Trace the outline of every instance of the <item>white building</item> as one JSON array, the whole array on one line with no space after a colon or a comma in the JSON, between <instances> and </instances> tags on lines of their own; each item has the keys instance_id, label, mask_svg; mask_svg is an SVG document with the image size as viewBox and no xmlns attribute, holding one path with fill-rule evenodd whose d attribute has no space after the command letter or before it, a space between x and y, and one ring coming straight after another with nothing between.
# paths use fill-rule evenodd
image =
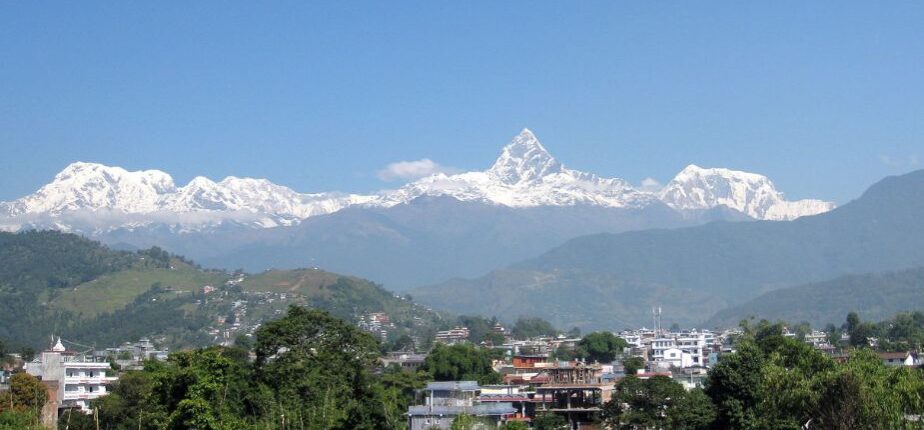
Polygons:
<instances>
[{"instance_id":1,"label":"white building","mask_svg":"<svg viewBox=\"0 0 924 430\"><path fill-rule=\"evenodd\" d=\"M45 381L57 381L57 393L58 408L78 408L85 412L89 412L89 402L107 394L109 384L117 380L111 368L109 363L86 361L84 357L67 351L59 338L57 342L50 350L43 351L39 357L26 365L26 372Z\"/></svg>"}]
</instances>

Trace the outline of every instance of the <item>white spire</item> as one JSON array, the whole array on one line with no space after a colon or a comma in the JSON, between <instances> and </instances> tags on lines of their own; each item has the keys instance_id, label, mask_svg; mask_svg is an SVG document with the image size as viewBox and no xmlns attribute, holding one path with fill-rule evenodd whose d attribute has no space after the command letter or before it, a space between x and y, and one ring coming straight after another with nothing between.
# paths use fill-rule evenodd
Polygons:
<instances>
[{"instance_id":1,"label":"white spire","mask_svg":"<svg viewBox=\"0 0 924 430\"><path fill-rule=\"evenodd\" d=\"M58 337L56 344L52 347L52 351L57 352L63 352L67 350L64 346L60 337Z\"/></svg>"},{"instance_id":2,"label":"white spire","mask_svg":"<svg viewBox=\"0 0 924 430\"><path fill-rule=\"evenodd\" d=\"M510 184L535 180L552 173L556 173L562 171L562 165L549 154L536 137L529 129L524 128L508 145L504 147L502 153L488 171L503 182Z\"/></svg>"}]
</instances>

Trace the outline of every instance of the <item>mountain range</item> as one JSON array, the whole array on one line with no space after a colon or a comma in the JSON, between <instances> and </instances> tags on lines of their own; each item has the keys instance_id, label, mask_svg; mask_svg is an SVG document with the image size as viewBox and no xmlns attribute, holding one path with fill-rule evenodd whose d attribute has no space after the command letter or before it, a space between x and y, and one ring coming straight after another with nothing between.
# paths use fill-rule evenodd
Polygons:
<instances>
[{"instance_id":1,"label":"mountain range","mask_svg":"<svg viewBox=\"0 0 924 430\"><path fill-rule=\"evenodd\" d=\"M263 179L229 177L217 182L200 176L179 187L168 174L155 170L131 172L121 168L80 162L69 165L35 193L0 205L0 229L11 231L48 228L83 234L121 249L139 249L157 245L215 267L258 270L315 266L374 279L398 291L460 276L469 277L530 257L580 235L691 226L713 221L790 220L831 210L834 204L818 200L787 201L767 177L728 169L688 166L660 190L641 189L619 178L607 178L568 168L552 156L531 131L525 129L510 142L488 169L451 175L435 174L394 189L366 195L331 192L301 193Z\"/></svg>"},{"instance_id":2,"label":"mountain range","mask_svg":"<svg viewBox=\"0 0 924 430\"><path fill-rule=\"evenodd\" d=\"M756 219L787 220L828 211L833 207L832 203L816 200L787 201L768 178L760 175L726 169L706 169L690 164L660 191L643 191L618 178L602 178L590 173L568 169L548 152L531 131L525 129L507 145L490 169L452 175L434 174L394 190L386 190L370 195L347 194L332 192L305 194L263 179L228 177L218 182L199 176L183 186L177 186L169 174L156 170L134 171L92 163L76 162L68 166L34 194L9 202L0 203L0 214L5 215L5 229L15 229L35 218L46 217L60 228L82 229L78 218L68 216L83 211L105 211L129 216L130 223L104 225L103 229L158 223L192 226L230 220L252 223L257 227L272 227L295 224L310 217L333 213L348 207L387 208L407 203L424 196L448 196L460 201L471 201L516 208L584 205L615 208L642 208L661 202L678 211L706 210L722 206L738 211Z\"/></svg>"},{"instance_id":3,"label":"mountain range","mask_svg":"<svg viewBox=\"0 0 924 430\"><path fill-rule=\"evenodd\" d=\"M412 291L417 301L456 312L477 312L490 315L521 315L543 309L557 326L592 328L636 326L651 321L650 309L654 306L662 307L665 320L691 325L707 321L714 313L772 290L831 279L838 276L908 269L924 265L924 170L888 178L873 185L861 197L829 212L786 222L716 222L694 227L591 235L575 238L534 258L528 259L475 278L454 280ZM808 301L803 307L823 306Z\"/></svg>"}]
</instances>

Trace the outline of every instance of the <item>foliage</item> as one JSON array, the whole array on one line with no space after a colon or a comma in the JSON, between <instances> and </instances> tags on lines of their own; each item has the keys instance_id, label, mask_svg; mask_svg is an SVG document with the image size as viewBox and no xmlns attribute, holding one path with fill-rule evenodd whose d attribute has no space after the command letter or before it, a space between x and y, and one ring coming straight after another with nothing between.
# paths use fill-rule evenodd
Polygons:
<instances>
[{"instance_id":1,"label":"foliage","mask_svg":"<svg viewBox=\"0 0 924 430\"><path fill-rule=\"evenodd\" d=\"M386 370L379 378L371 374L370 369L378 357L378 347L374 339L353 326L322 311L292 307L284 318L266 324L256 333L255 352L258 360L250 364L246 349L214 347L172 354L166 362L147 361L143 370L126 372L113 386L110 394L96 401L102 428L117 430L194 429L198 430L311 428L316 429L400 429L405 422L403 415L416 389L422 387L426 376L402 372L397 369Z\"/></svg>"},{"instance_id":2,"label":"foliage","mask_svg":"<svg viewBox=\"0 0 924 430\"><path fill-rule=\"evenodd\" d=\"M551 323L541 318L535 318L519 317L515 323L511 331L513 336L518 339L525 339L543 336L554 336L559 332Z\"/></svg>"},{"instance_id":3,"label":"foliage","mask_svg":"<svg viewBox=\"0 0 924 430\"><path fill-rule=\"evenodd\" d=\"M577 348L577 355L590 361L605 363L609 363L622 353L624 348L628 347L628 343L625 340L614 335L610 332L595 332L589 334L579 341Z\"/></svg>"},{"instance_id":4,"label":"foliage","mask_svg":"<svg viewBox=\"0 0 924 430\"><path fill-rule=\"evenodd\" d=\"M624 373L627 375L635 375L639 369L644 369L646 364L644 358L636 356L625 358L622 363L624 368Z\"/></svg>"},{"instance_id":5,"label":"foliage","mask_svg":"<svg viewBox=\"0 0 924 430\"><path fill-rule=\"evenodd\" d=\"M427 357L421 370L429 373L434 380L441 381L475 380L480 384L495 384L501 382L501 376L493 370L490 353L486 350L477 348L469 344L457 344L449 346L437 344Z\"/></svg>"},{"instance_id":6,"label":"foliage","mask_svg":"<svg viewBox=\"0 0 924 430\"><path fill-rule=\"evenodd\" d=\"M521 421L511 421L501 425L498 430L530 430L527 424Z\"/></svg>"},{"instance_id":7,"label":"foliage","mask_svg":"<svg viewBox=\"0 0 924 430\"><path fill-rule=\"evenodd\" d=\"M7 410L28 413L34 416L39 416L42 408L47 401L48 395L45 387L38 378L23 372L14 374L10 379L9 384L9 389L5 392L0 392L0 411Z\"/></svg>"},{"instance_id":8,"label":"foliage","mask_svg":"<svg viewBox=\"0 0 924 430\"><path fill-rule=\"evenodd\" d=\"M257 379L268 387L273 387L274 394L271 409L276 411L276 415L287 415L309 428L354 428L358 426L369 426L382 421L379 392L374 390L371 376L368 372L378 356L378 348L375 340L368 334L321 311L292 307L285 318L268 323L257 331L256 354Z\"/></svg>"},{"instance_id":9,"label":"foliage","mask_svg":"<svg viewBox=\"0 0 924 430\"><path fill-rule=\"evenodd\" d=\"M924 389L924 378L919 370L886 367L875 353L866 348L853 351L846 363L840 364L803 342L774 334L770 334L760 338L748 335L739 342L735 353L722 356L717 365L711 370L705 392L716 406L717 416L715 425L719 428L768 429L799 429L809 421L812 428L909 428L904 416L920 414ZM849 324L855 331L864 324L856 318L851 318Z\"/></svg>"},{"instance_id":10,"label":"foliage","mask_svg":"<svg viewBox=\"0 0 924 430\"><path fill-rule=\"evenodd\" d=\"M32 413L13 410L0 410L0 430L45 430L41 425L37 424L36 416Z\"/></svg>"},{"instance_id":11,"label":"foliage","mask_svg":"<svg viewBox=\"0 0 924 430\"><path fill-rule=\"evenodd\" d=\"M92 415L83 413L78 410L71 408L64 411L59 415L58 428L60 430L96 430L96 421Z\"/></svg>"},{"instance_id":12,"label":"foliage","mask_svg":"<svg viewBox=\"0 0 924 430\"><path fill-rule=\"evenodd\" d=\"M619 381L611 400L604 405L602 415L605 423L615 429L657 429L661 428L682 429L708 429L712 424L715 413L711 401L699 390L687 392L682 386L666 376L657 376L644 380L631 375Z\"/></svg>"},{"instance_id":13,"label":"foliage","mask_svg":"<svg viewBox=\"0 0 924 430\"><path fill-rule=\"evenodd\" d=\"M544 413L536 416L533 422L534 430L570 430L571 427L565 418L559 415L552 413Z\"/></svg>"}]
</instances>

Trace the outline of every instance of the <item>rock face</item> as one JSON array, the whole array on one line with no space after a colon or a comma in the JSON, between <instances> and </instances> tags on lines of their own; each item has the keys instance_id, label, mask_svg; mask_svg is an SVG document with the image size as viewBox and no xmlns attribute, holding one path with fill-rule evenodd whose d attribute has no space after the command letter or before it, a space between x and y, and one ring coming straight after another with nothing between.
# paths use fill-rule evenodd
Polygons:
<instances>
[{"instance_id":1,"label":"rock face","mask_svg":"<svg viewBox=\"0 0 924 430\"><path fill-rule=\"evenodd\" d=\"M407 203L422 197L450 197L463 202L474 202L518 208L585 205L612 208L642 209L660 201L679 212L728 208L759 220L788 220L829 211L834 207L833 203L816 200L787 201L768 178L755 174L724 169L706 169L689 165L659 192L643 191L618 178L602 178L590 173L568 169L551 155L530 130L525 129L506 145L490 169L453 175L437 174L408 184L396 190L387 190L371 195L344 194L331 192L312 194L300 193L264 179L229 177L217 182L199 176L179 188L169 174L156 170L134 171L92 163L77 162L68 166L35 193L12 202L0 203L0 228L10 230L36 226L81 231L89 213L97 215L92 228L105 230L155 224L172 224L188 231L205 229L227 222L260 228L295 225L310 217L334 213L348 207L387 208Z\"/></svg>"}]
</instances>

